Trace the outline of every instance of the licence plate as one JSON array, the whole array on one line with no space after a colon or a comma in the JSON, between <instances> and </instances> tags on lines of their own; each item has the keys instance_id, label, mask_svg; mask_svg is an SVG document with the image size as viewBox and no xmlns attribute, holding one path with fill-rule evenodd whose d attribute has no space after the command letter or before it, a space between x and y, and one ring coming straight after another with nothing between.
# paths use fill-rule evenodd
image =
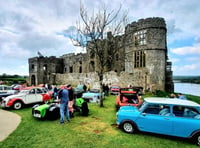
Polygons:
<instances>
[{"instance_id":1,"label":"licence plate","mask_svg":"<svg viewBox=\"0 0 200 148\"><path fill-rule=\"evenodd\" d=\"M34 117L41 118L41 115L39 114L34 114Z\"/></svg>"}]
</instances>

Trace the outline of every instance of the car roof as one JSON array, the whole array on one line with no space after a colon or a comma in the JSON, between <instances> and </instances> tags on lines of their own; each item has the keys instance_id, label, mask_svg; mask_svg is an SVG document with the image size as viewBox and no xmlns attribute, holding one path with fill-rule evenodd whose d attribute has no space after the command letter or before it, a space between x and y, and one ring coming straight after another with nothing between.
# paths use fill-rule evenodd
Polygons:
<instances>
[{"instance_id":1,"label":"car roof","mask_svg":"<svg viewBox=\"0 0 200 148\"><path fill-rule=\"evenodd\" d=\"M26 87L21 90L29 90L33 88L41 88L43 87L39 87L29 86L31 87Z\"/></svg>"},{"instance_id":2,"label":"car roof","mask_svg":"<svg viewBox=\"0 0 200 148\"><path fill-rule=\"evenodd\" d=\"M195 106L200 107L200 104L197 103L193 101L188 100L184 100L176 98L170 98L154 97L147 97L149 98L144 98L145 101L149 103L165 104L181 105L186 106Z\"/></svg>"}]
</instances>

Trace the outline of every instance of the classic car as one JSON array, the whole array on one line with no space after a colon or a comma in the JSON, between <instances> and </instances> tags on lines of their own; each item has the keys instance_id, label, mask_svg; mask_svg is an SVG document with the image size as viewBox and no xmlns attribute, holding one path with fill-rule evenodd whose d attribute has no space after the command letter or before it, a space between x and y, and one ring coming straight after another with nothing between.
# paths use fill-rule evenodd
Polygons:
<instances>
[{"instance_id":1,"label":"classic car","mask_svg":"<svg viewBox=\"0 0 200 148\"><path fill-rule=\"evenodd\" d=\"M2 99L6 97L11 95L19 93L17 92L19 91L12 90L8 90L8 91L4 93L0 93L0 101L1 103Z\"/></svg>"},{"instance_id":2,"label":"classic car","mask_svg":"<svg viewBox=\"0 0 200 148\"><path fill-rule=\"evenodd\" d=\"M117 95L119 93L120 87L119 85L111 85L110 88L110 94Z\"/></svg>"},{"instance_id":3,"label":"classic car","mask_svg":"<svg viewBox=\"0 0 200 148\"><path fill-rule=\"evenodd\" d=\"M18 109L20 109L25 105L37 103L45 103L49 102L50 99L51 101L51 97L45 88L39 87L27 87L23 89L17 94L8 96L8 97L2 99L0 106L3 108L7 108L12 107L17 110Z\"/></svg>"},{"instance_id":4,"label":"classic car","mask_svg":"<svg viewBox=\"0 0 200 148\"><path fill-rule=\"evenodd\" d=\"M46 104L35 104L32 108L32 116L39 119L49 119L54 120L59 118L60 116L60 107L59 103L54 102L56 103Z\"/></svg>"},{"instance_id":5,"label":"classic car","mask_svg":"<svg viewBox=\"0 0 200 148\"><path fill-rule=\"evenodd\" d=\"M99 101L101 95L103 100L105 98L105 94L103 91L101 94L99 89L91 89L90 91L83 93L82 98L88 102L94 102L92 103L96 102L100 102Z\"/></svg>"},{"instance_id":6,"label":"classic car","mask_svg":"<svg viewBox=\"0 0 200 148\"><path fill-rule=\"evenodd\" d=\"M81 97L84 91L84 85L78 85L77 87L73 88L74 97L77 98Z\"/></svg>"},{"instance_id":7,"label":"classic car","mask_svg":"<svg viewBox=\"0 0 200 148\"><path fill-rule=\"evenodd\" d=\"M135 90L135 89L127 87L128 88L120 88L118 95L116 97L116 107L117 111L121 106L137 106L142 104L142 101L138 95L138 94Z\"/></svg>"},{"instance_id":8,"label":"classic car","mask_svg":"<svg viewBox=\"0 0 200 148\"><path fill-rule=\"evenodd\" d=\"M46 119L55 120L59 118L60 116L60 106L59 102L55 101L55 102L48 104L35 104L32 108L32 116L38 119ZM75 112L79 112L82 116L87 116L89 112L88 106L86 101L85 100L81 98L77 98L76 100L75 98L75 104L73 106Z\"/></svg>"},{"instance_id":9,"label":"classic car","mask_svg":"<svg viewBox=\"0 0 200 148\"><path fill-rule=\"evenodd\" d=\"M145 98L143 103L140 107L128 106L121 107L117 113L117 124L124 132L129 133L134 133L138 131L148 132L162 135L167 135L172 136L192 139L197 145L200 145L200 104L192 101L186 100L166 98L159 98L154 97L150 98Z\"/></svg>"},{"instance_id":10,"label":"classic car","mask_svg":"<svg viewBox=\"0 0 200 148\"><path fill-rule=\"evenodd\" d=\"M0 85L0 94L11 93L13 94L17 92L14 90L13 90L12 86L2 85Z\"/></svg>"}]
</instances>

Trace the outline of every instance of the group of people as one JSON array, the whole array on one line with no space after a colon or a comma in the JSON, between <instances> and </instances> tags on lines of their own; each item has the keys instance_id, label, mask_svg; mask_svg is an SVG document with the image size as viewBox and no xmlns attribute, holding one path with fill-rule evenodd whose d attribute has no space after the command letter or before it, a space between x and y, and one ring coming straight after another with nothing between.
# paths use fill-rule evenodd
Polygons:
<instances>
[{"instance_id":1,"label":"group of people","mask_svg":"<svg viewBox=\"0 0 200 148\"><path fill-rule=\"evenodd\" d=\"M185 97L182 93L178 93L178 96L176 96L173 92L171 95L170 93L170 98L178 98L183 100L187 100L186 95Z\"/></svg>"},{"instance_id":2,"label":"group of people","mask_svg":"<svg viewBox=\"0 0 200 148\"><path fill-rule=\"evenodd\" d=\"M65 120L65 115L66 117L66 122L70 122L70 117L73 117L73 113L74 111L73 107L74 101L74 96L72 87L69 83L68 85L62 85L59 89L56 87L54 87L54 91L53 93L54 99L58 99L58 101L60 104L60 124L64 124Z\"/></svg>"}]
</instances>

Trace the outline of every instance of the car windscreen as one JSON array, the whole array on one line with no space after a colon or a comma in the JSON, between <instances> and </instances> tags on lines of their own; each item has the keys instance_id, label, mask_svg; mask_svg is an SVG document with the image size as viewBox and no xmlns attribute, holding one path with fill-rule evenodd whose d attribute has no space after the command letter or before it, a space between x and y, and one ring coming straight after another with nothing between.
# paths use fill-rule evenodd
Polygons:
<instances>
[{"instance_id":1,"label":"car windscreen","mask_svg":"<svg viewBox=\"0 0 200 148\"><path fill-rule=\"evenodd\" d=\"M138 105L138 109L140 112L143 111L147 104L148 103L144 102L139 106Z\"/></svg>"},{"instance_id":2,"label":"car windscreen","mask_svg":"<svg viewBox=\"0 0 200 148\"><path fill-rule=\"evenodd\" d=\"M21 94L26 94L30 91L28 90L22 90L18 93Z\"/></svg>"}]
</instances>

